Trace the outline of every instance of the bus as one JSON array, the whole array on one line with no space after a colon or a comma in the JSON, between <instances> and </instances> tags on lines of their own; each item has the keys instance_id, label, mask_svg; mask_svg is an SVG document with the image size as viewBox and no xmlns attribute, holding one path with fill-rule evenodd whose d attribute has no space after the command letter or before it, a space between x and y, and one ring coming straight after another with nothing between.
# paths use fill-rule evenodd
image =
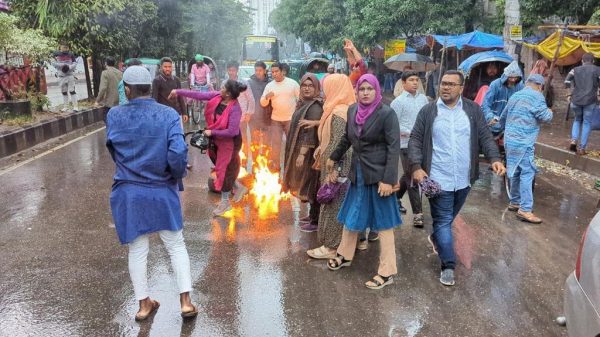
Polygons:
<instances>
[{"instance_id":1,"label":"bus","mask_svg":"<svg viewBox=\"0 0 600 337\"><path fill-rule=\"evenodd\" d=\"M262 61L269 65L279 60L279 51L280 41L276 36L260 35L248 35L244 37L242 51L242 65L254 65L256 61Z\"/></svg>"}]
</instances>

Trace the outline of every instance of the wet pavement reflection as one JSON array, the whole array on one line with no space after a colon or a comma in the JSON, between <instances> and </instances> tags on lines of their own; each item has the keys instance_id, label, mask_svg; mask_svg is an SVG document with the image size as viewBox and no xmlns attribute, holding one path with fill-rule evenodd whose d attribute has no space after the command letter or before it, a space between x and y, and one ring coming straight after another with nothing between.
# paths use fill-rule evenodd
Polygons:
<instances>
[{"instance_id":1,"label":"wet pavement reflection","mask_svg":"<svg viewBox=\"0 0 600 337\"><path fill-rule=\"evenodd\" d=\"M501 180L482 167L483 175L473 188L466 205L455 224L456 251L460 262L456 270L457 286L445 289L439 282L439 264L436 256L431 256L427 242L432 220L427 216L425 230L411 227L412 213L403 217L404 225L395 231L399 273L393 285L376 292L363 285L377 270L379 243L371 243L368 250L357 253L352 266L332 273L323 261L309 259L305 251L316 246L316 233L301 233L297 224L298 218L305 215L307 207L292 200L281 202L279 214L261 221L250 200L245 200L226 218L213 218L211 211L219 196L208 192L209 160L194 149L190 149L193 169L185 180L186 189L182 194L186 242L191 260L194 291L193 298L202 310L194 322L183 322L180 316L177 291L167 253L155 236L151 241L148 270L151 295L161 302L160 310L151 321L138 324L132 319L137 309L127 267L127 249L119 244L112 223L108 201L114 166L104 146L104 132L99 132L10 172L1 174L0 235L0 335L9 336L566 336L566 331L552 321L562 311L562 289L565 279L573 269L580 235L595 212L598 196L563 178L545 174L538 176L536 190L536 212L546 221L541 225L529 225L515 219L514 214L506 211L506 203Z\"/></svg>"}]
</instances>

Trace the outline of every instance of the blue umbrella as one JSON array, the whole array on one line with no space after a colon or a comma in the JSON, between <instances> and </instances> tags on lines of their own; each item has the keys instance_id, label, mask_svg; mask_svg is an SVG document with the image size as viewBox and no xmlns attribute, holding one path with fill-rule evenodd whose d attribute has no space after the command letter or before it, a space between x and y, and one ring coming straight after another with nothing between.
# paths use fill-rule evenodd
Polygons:
<instances>
[{"instance_id":1,"label":"blue umbrella","mask_svg":"<svg viewBox=\"0 0 600 337\"><path fill-rule=\"evenodd\" d=\"M471 56L466 59L459 65L458 69L467 77L468 77L472 69L477 65L482 63L491 62L501 62L509 64L513 61L513 58L509 55L502 51L486 51L478 53Z\"/></svg>"}]
</instances>

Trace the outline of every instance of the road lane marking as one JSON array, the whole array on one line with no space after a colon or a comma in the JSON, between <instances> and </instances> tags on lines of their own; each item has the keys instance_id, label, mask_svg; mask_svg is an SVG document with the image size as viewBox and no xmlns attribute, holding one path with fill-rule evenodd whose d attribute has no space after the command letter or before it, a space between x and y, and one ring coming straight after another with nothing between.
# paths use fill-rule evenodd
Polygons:
<instances>
[{"instance_id":1,"label":"road lane marking","mask_svg":"<svg viewBox=\"0 0 600 337\"><path fill-rule=\"evenodd\" d=\"M4 169L0 169L0 176L4 175L17 169L25 165L54 152L74 143L79 141L89 136L99 132L107 128L104 125L103 127L87 133L77 138L71 140L63 144L58 146L39 154L32 157L18 164L9 167Z\"/></svg>"}]
</instances>

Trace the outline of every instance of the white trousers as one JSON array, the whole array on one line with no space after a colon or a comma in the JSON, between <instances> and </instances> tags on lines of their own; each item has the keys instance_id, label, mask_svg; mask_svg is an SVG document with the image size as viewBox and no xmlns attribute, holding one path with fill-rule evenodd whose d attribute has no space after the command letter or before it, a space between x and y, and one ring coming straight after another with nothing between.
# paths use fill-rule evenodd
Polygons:
<instances>
[{"instance_id":1,"label":"white trousers","mask_svg":"<svg viewBox=\"0 0 600 337\"><path fill-rule=\"evenodd\" d=\"M190 263L182 232L182 230L176 231L163 230L158 233L170 257L172 266L180 293L191 292L192 287L190 267ZM136 300L142 300L149 297L147 274L147 258L149 250L149 235L141 235L128 245L129 250L128 259L130 276L132 281Z\"/></svg>"}]
</instances>

